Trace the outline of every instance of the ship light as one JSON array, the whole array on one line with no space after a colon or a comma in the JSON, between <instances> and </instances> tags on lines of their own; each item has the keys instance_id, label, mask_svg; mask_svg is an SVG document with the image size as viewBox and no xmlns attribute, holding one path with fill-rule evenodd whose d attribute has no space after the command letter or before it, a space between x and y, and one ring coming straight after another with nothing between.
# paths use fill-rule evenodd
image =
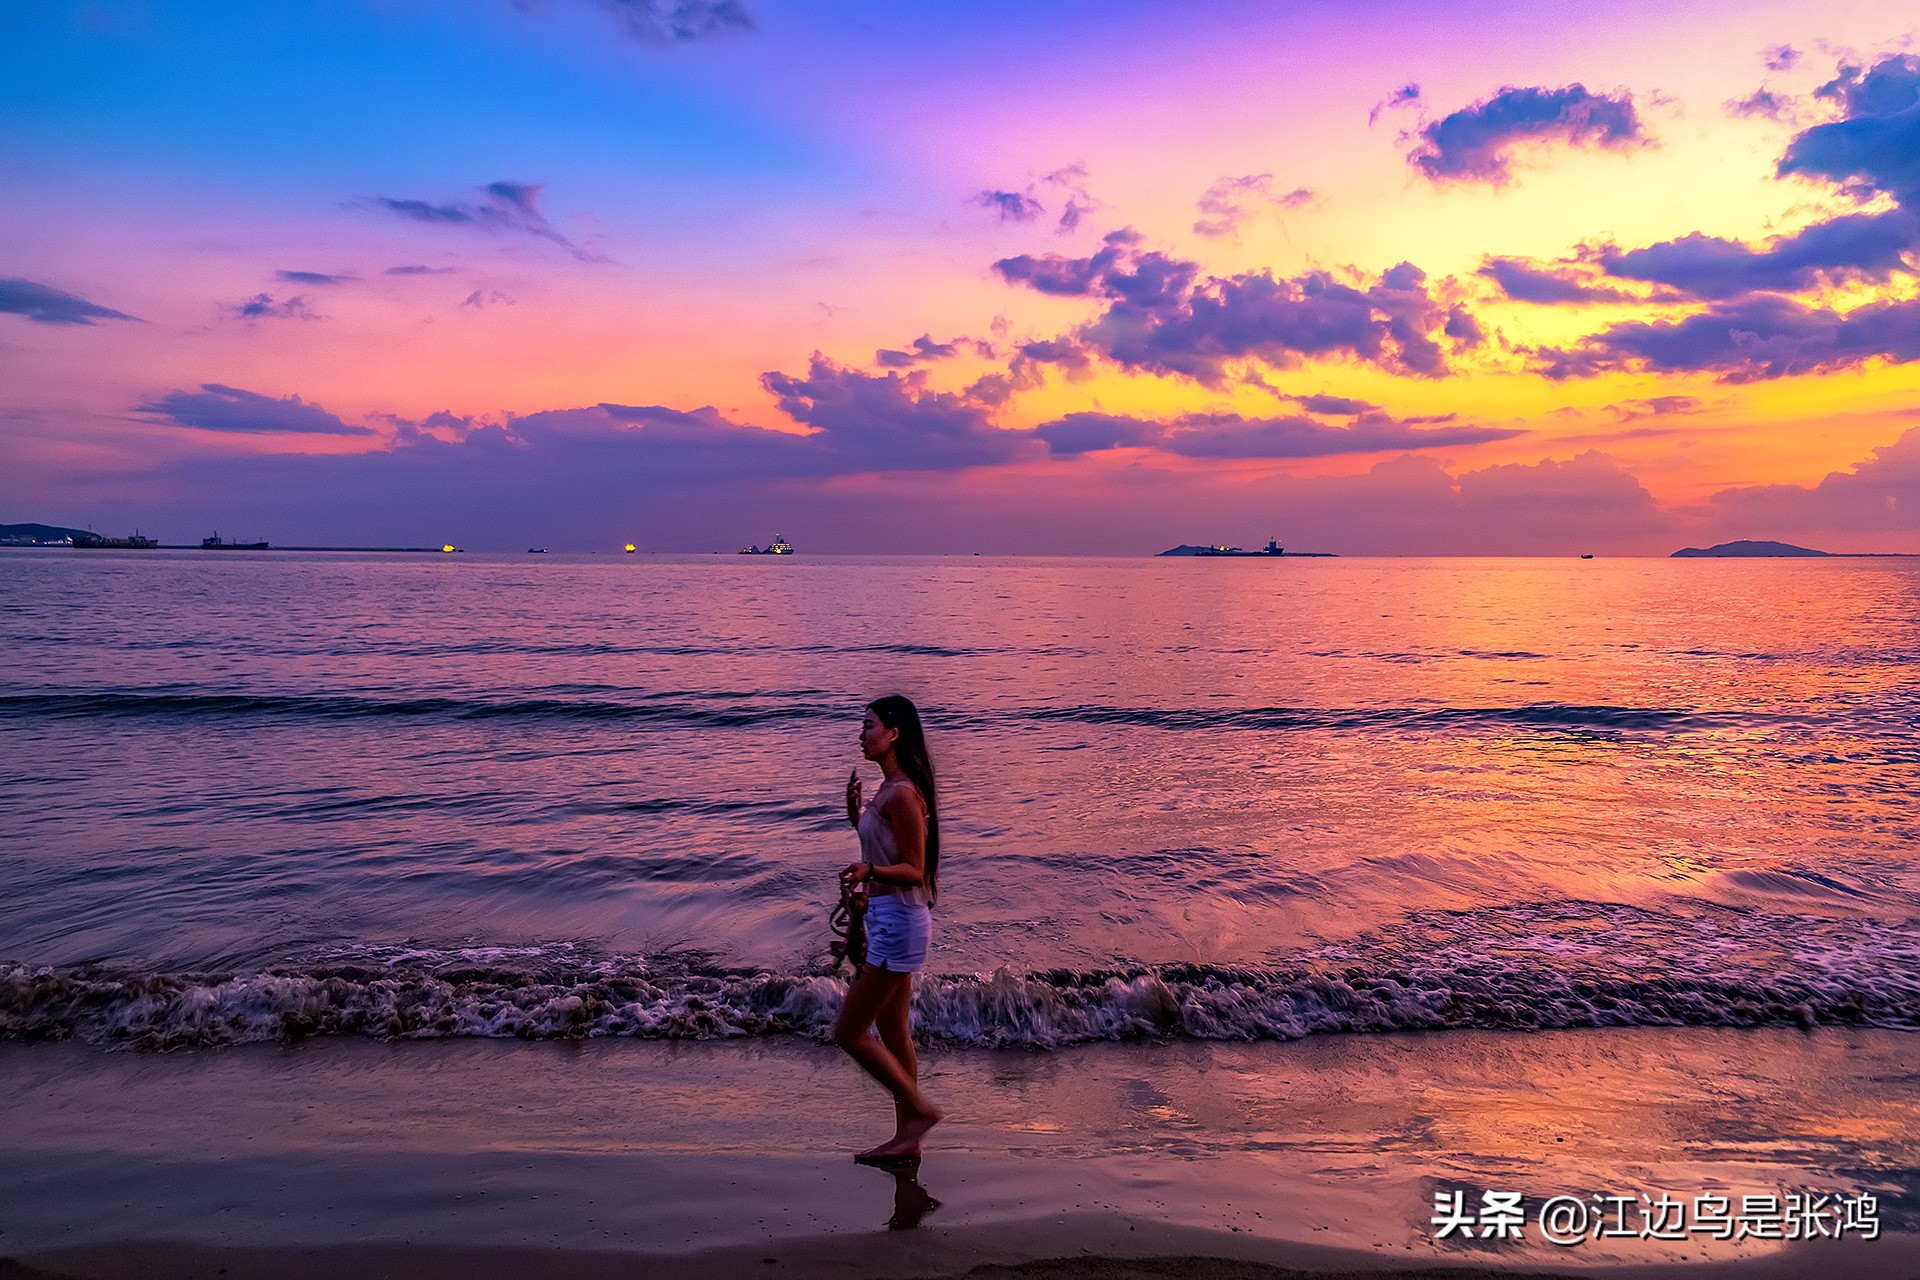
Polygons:
<instances>
[{"instance_id":1,"label":"ship light","mask_svg":"<svg viewBox=\"0 0 1920 1280\"><path fill-rule=\"evenodd\" d=\"M448 543L442 546L441 551L444 553L451 553L456 550L455 545Z\"/></svg>"},{"instance_id":2,"label":"ship light","mask_svg":"<svg viewBox=\"0 0 1920 1280\"><path fill-rule=\"evenodd\" d=\"M624 552L631 555L637 551L636 544L629 542L624 545Z\"/></svg>"}]
</instances>

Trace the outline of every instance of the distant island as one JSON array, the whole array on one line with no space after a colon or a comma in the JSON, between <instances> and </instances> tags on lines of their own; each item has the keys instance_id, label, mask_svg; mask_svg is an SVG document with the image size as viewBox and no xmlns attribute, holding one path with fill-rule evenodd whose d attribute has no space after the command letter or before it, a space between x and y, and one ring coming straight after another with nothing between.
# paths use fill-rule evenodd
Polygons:
<instances>
[{"instance_id":1,"label":"distant island","mask_svg":"<svg viewBox=\"0 0 1920 1280\"><path fill-rule=\"evenodd\" d=\"M1758 540L1740 540L1719 544L1705 549L1688 547L1674 552L1670 558L1761 558L1828 557L1831 553L1776 541Z\"/></svg>"},{"instance_id":2,"label":"distant island","mask_svg":"<svg viewBox=\"0 0 1920 1280\"><path fill-rule=\"evenodd\" d=\"M1758 540L1741 540L1721 544L1708 548L1687 548L1674 552L1669 558L1913 558L1916 553L1896 552L1828 552L1774 541Z\"/></svg>"},{"instance_id":3,"label":"distant island","mask_svg":"<svg viewBox=\"0 0 1920 1280\"><path fill-rule=\"evenodd\" d=\"M0 524L0 545L19 546L70 545L76 540L84 540L100 536L90 531L36 523L19 523L15 524Z\"/></svg>"}]
</instances>

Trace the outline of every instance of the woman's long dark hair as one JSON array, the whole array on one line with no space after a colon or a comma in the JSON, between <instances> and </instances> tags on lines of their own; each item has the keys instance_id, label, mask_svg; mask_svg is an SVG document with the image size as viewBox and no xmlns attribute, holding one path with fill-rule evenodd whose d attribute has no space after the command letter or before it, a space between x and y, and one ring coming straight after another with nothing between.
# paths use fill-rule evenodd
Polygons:
<instances>
[{"instance_id":1,"label":"woman's long dark hair","mask_svg":"<svg viewBox=\"0 0 1920 1280\"><path fill-rule=\"evenodd\" d=\"M896 759L903 771L919 790L927 810L927 828L925 848L925 879L929 903L937 897L937 877L940 843L934 767L927 749L922 721L915 705L906 696L889 695L870 702L869 707L885 727L896 730L898 735L894 747Z\"/></svg>"}]
</instances>

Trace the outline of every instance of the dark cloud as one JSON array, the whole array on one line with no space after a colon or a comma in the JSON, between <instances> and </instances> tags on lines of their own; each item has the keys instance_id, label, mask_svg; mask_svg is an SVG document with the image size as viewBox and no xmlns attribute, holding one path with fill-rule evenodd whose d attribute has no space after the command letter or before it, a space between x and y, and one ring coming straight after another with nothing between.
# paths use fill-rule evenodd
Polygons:
<instances>
[{"instance_id":1,"label":"dark cloud","mask_svg":"<svg viewBox=\"0 0 1920 1280\"><path fill-rule=\"evenodd\" d=\"M1311 189L1302 186L1281 194L1274 190L1272 173L1219 178L1200 198L1196 205L1203 217L1192 225L1196 233L1211 237L1236 237L1245 222L1263 213L1279 210L1298 208L1312 202L1315 197Z\"/></svg>"},{"instance_id":2,"label":"dark cloud","mask_svg":"<svg viewBox=\"0 0 1920 1280\"><path fill-rule=\"evenodd\" d=\"M496 290L473 290L459 305L461 309L482 310L499 305L514 305L516 300L510 296Z\"/></svg>"},{"instance_id":3,"label":"dark cloud","mask_svg":"<svg viewBox=\"0 0 1920 1280\"><path fill-rule=\"evenodd\" d=\"M911 350L883 349L876 352L875 363L885 368L908 368L920 363L950 358L959 352L960 341L941 343L933 341L930 336L924 334L910 344Z\"/></svg>"},{"instance_id":4,"label":"dark cloud","mask_svg":"<svg viewBox=\"0 0 1920 1280\"><path fill-rule=\"evenodd\" d=\"M1454 304L1448 308L1446 323L1443 328L1444 334L1458 346L1464 349L1478 348L1486 342L1486 332L1479 320L1464 305Z\"/></svg>"},{"instance_id":5,"label":"dark cloud","mask_svg":"<svg viewBox=\"0 0 1920 1280\"><path fill-rule=\"evenodd\" d=\"M310 310L303 296L294 296L278 302L271 294L260 293L240 303L225 308L237 317L249 320L272 319L313 320L320 318Z\"/></svg>"},{"instance_id":6,"label":"dark cloud","mask_svg":"<svg viewBox=\"0 0 1920 1280\"><path fill-rule=\"evenodd\" d=\"M1624 252L1609 248L1596 253L1595 259L1611 276L1663 285L1697 298L1724 299L1761 291L1796 292L1847 281L1885 282L1893 273L1907 270L1906 256L1920 240L1920 217L1898 209L1884 212L1844 215L1775 239L1762 251L1733 241L1697 233L1675 240Z\"/></svg>"},{"instance_id":7,"label":"dark cloud","mask_svg":"<svg viewBox=\"0 0 1920 1280\"><path fill-rule=\"evenodd\" d=\"M1662 417L1694 413L1703 408L1703 402L1695 397L1684 395L1668 395L1628 401L1612 406L1612 410L1621 421L1628 421L1653 417Z\"/></svg>"},{"instance_id":8,"label":"dark cloud","mask_svg":"<svg viewBox=\"0 0 1920 1280\"><path fill-rule=\"evenodd\" d=\"M1304 416L1252 419L1229 413L1188 414L1164 422L1096 413L1073 414L1035 429L1055 454L1070 456L1120 447L1149 447L1186 457L1217 459L1286 459L1411 450L1511 438L1520 430L1466 425L1424 427L1369 411L1348 426L1335 426Z\"/></svg>"},{"instance_id":9,"label":"dark cloud","mask_svg":"<svg viewBox=\"0 0 1920 1280\"><path fill-rule=\"evenodd\" d=\"M1592 93L1579 84L1557 89L1504 87L1492 97L1427 124L1419 132L1420 144L1409 154L1409 163L1434 182L1482 182L1501 186L1510 180L1510 153L1520 143L1552 140L1571 146L1621 151L1650 144L1629 93L1613 96Z\"/></svg>"},{"instance_id":10,"label":"dark cloud","mask_svg":"<svg viewBox=\"0 0 1920 1280\"><path fill-rule=\"evenodd\" d=\"M1415 105L1420 101L1422 92L1418 83L1407 83L1394 90L1370 110L1368 117L1369 128L1375 124L1384 111Z\"/></svg>"},{"instance_id":11,"label":"dark cloud","mask_svg":"<svg viewBox=\"0 0 1920 1280\"><path fill-rule=\"evenodd\" d=\"M1890 54L1868 69L1849 67L1816 91L1816 96L1839 103L1845 118L1809 127L1793 140L1776 168L1780 176L1801 175L1829 181L1862 196L1885 192L1912 210L1920 211L1920 56Z\"/></svg>"},{"instance_id":12,"label":"dark cloud","mask_svg":"<svg viewBox=\"0 0 1920 1280\"><path fill-rule=\"evenodd\" d=\"M90 325L101 319L132 320L136 318L49 286L18 278L0 278L0 313L21 315L35 323L47 325Z\"/></svg>"},{"instance_id":13,"label":"dark cloud","mask_svg":"<svg viewBox=\"0 0 1920 1280\"><path fill-rule=\"evenodd\" d=\"M1777 94L1763 86L1745 98L1731 101L1725 104L1725 109L1730 115L1740 118L1762 118L1785 121L1794 117L1794 99Z\"/></svg>"},{"instance_id":14,"label":"dark cloud","mask_svg":"<svg viewBox=\"0 0 1920 1280\"><path fill-rule=\"evenodd\" d=\"M1064 201L1061 214L1057 221L1057 231L1063 235L1075 231L1085 216L1097 207L1087 188L1088 168L1083 162L1076 162L1045 175L1040 181L1064 193Z\"/></svg>"},{"instance_id":15,"label":"dark cloud","mask_svg":"<svg viewBox=\"0 0 1920 1280\"><path fill-rule=\"evenodd\" d=\"M1010 283L1023 284L1039 292L1059 296L1092 296L1108 272L1119 266L1141 240L1139 234L1128 229L1111 233L1103 239L1103 248L1087 258L1075 259L1056 254L1018 256L996 261L993 269Z\"/></svg>"},{"instance_id":16,"label":"dark cloud","mask_svg":"<svg viewBox=\"0 0 1920 1280\"><path fill-rule=\"evenodd\" d=\"M281 270L276 273L278 279L287 283L302 284L316 286L330 286L356 281L356 277L346 274L331 274L307 271L289 270Z\"/></svg>"},{"instance_id":17,"label":"dark cloud","mask_svg":"<svg viewBox=\"0 0 1920 1280\"><path fill-rule=\"evenodd\" d=\"M772 478L814 478L863 469L854 460L835 456L819 433L808 436L733 423L711 407L688 411L661 406L633 406L605 403L589 407L551 410L510 417L501 429L483 428L458 439L452 448L510 451L537 474L559 479L587 468L599 473L629 476L637 488L687 482L745 483Z\"/></svg>"},{"instance_id":18,"label":"dark cloud","mask_svg":"<svg viewBox=\"0 0 1920 1280\"><path fill-rule=\"evenodd\" d=\"M1630 296L1616 289L1592 283L1582 275L1581 264L1568 262L1544 264L1513 257L1488 257L1476 274L1495 282L1509 298L1516 301L1547 305L1613 302L1625 300Z\"/></svg>"},{"instance_id":19,"label":"dark cloud","mask_svg":"<svg viewBox=\"0 0 1920 1280\"><path fill-rule=\"evenodd\" d=\"M1768 70L1779 72L1791 70L1798 62L1800 58L1799 52L1791 46L1783 44L1768 48L1764 54L1764 62Z\"/></svg>"},{"instance_id":20,"label":"dark cloud","mask_svg":"<svg viewBox=\"0 0 1920 1280\"><path fill-rule=\"evenodd\" d=\"M1893 115L1913 107L1920 90L1920 57L1909 54L1886 55L1870 68L1849 64L1839 68L1835 77L1815 90L1815 97L1835 101L1849 118Z\"/></svg>"},{"instance_id":21,"label":"dark cloud","mask_svg":"<svg viewBox=\"0 0 1920 1280\"><path fill-rule=\"evenodd\" d=\"M1044 213L1044 208L1036 199L1022 193L1003 191L983 191L973 198L971 203L987 208L995 212L1001 221L1025 222L1031 221Z\"/></svg>"},{"instance_id":22,"label":"dark cloud","mask_svg":"<svg viewBox=\"0 0 1920 1280\"><path fill-rule=\"evenodd\" d=\"M968 202L990 209L1004 222L1031 222L1046 213L1046 205L1036 196L1036 187L1050 187L1062 200L1061 212L1056 223L1056 230L1063 236L1076 230L1085 216L1097 206L1087 189L1088 168L1084 163L1076 162L1029 181L1023 191L990 190L979 193Z\"/></svg>"},{"instance_id":23,"label":"dark cloud","mask_svg":"<svg viewBox=\"0 0 1920 1280\"><path fill-rule=\"evenodd\" d=\"M392 267L386 269L383 274L390 276L421 276L445 274L451 274L455 268L447 267L434 267L422 265L401 265Z\"/></svg>"},{"instance_id":24,"label":"dark cloud","mask_svg":"<svg viewBox=\"0 0 1920 1280\"><path fill-rule=\"evenodd\" d=\"M1378 412L1378 406L1361 400L1324 394L1285 396L1309 413L1347 416Z\"/></svg>"},{"instance_id":25,"label":"dark cloud","mask_svg":"<svg viewBox=\"0 0 1920 1280\"><path fill-rule=\"evenodd\" d=\"M1039 426L1035 431L1055 456L1068 457L1120 448L1155 446L1166 430L1163 424L1137 418L1082 411Z\"/></svg>"},{"instance_id":26,"label":"dark cloud","mask_svg":"<svg viewBox=\"0 0 1920 1280\"><path fill-rule=\"evenodd\" d=\"M478 201L437 203L414 199L374 198L370 206L409 220L437 225L471 227L492 231L528 234L555 243L581 261L602 263L608 260L586 250L553 228L540 211L541 185L500 180L477 189L482 198Z\"/></svg>"},{"instance_id":27,"label":"dark cloud","mask_svg":"<svg viewBox=\"0 0 1920 1280\"><path fill-rule=\"evenodd\" d=\"M1209 385L1222 384L1230 361L1252 359L1287 368L1305 358L1351 357L1400 373L1437 378L1449 371L1439 337L1472 333L1466 344L1479 341L1477 332L1429 292L1424 272L1405 262L1374 278L1348 283L1323 270L1281 279L1262 271L1200 281L1198 264L1141 248L1138 234L1125 229L1106 236L1101 249L1085 259L1026 255L997 261L994 269L1005 279L1049 294L1093 297L1108 303L1104 313L1062 340L1076 355L1098 354L1128 368L1184 376Z\"/></svg>"},{"instance_id":28,"label":"dark cloud","mask_svg":"<svg viewBox=\"0 0 1920 1280\"><path fill-rule=\"evenodd\" d=\"M763 375L761 384L775 397L779 408L796 422L816 429L812 445L850 471L944 470L1008 462L1029 446L1026 433L1001 430L991 425L986 404L972 397L929 390L922 373L871 375L839 367L816 352L805 378L772 371Z\"/></svg>"},{"instance_id":29,"label":"dark cloud","mask_svg":"<svg viewBox=\"0 0 1920 1280\"><path fill-rule=\"evenodd\" d=\"M965 390L967 398L983 405L996 406L1006 403L1017 392L1032 389L1043 384L1045 367L1060 369L1071 380L1079 380L1091 374L1093 354L1069 337L1016 344L1013 355L1005 371L984 374ZM981 354L991 356L990 350L982 350Z\"/></svg>"},{"instance_id":30,"label":"dark cloud","mask_svg":"<svg viewBox=\"0 0 1920 1280\"><path fill-rule=\"evenodd\" d=\"M1920 358L1920 298L1868 303L1844 314L1773 294L1758 294L1714 305L1681 319L1616 324L1570 348L1540 351L1541 371L1553 379L1588 376L1616 369L1666 373L1709 372L1728 382L1744 382L1853 367L1877 357L1902 363Z\"/></svg>"},{"instance_id":31,"label":"dark cloud","mask_svg":"<svg viewBox=\"0 0 1920 1280\"><path fill-rule=\"evenodd\" d=\"M369 427L348 424L319 406L293 396L278 399L221 384L203 384L199 392L173 391L150 402L135 406L135 412L154 415L174 425L219 432L245 434L300 434L342 436L366 436L375 434Z\"/></svg>"},{"instance_id":32,"label":"dark cloud","mask_svg":"<svg viewBox=\"0 0 1920 1280\"><path fill-rule=\"evenodd\" d=\"M590 0L594 6L614 16L620 27L629 37L644 43L663 46L693 42L756 30L750 10L739 0ZM513 0L517 7L528 10L539 8L540 0Z\"/></svg>"}]
</instances>

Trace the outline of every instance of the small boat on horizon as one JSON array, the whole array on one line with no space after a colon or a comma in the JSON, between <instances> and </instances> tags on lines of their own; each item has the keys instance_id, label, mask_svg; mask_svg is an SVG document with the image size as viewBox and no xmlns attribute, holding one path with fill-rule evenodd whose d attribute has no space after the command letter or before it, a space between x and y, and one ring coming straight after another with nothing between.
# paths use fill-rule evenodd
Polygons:
<instances>
[{"instance_id":1,"label":"small boat on horizon","mask_svg":"<svg viewBox=\"0 0 1920 1280\"><path fill-rule=\"evenodd\" d=\"M782 537L778 537L764 549L756 544L742 550L737 554L746 555L794 555L794 548Z\"/></svg>"}]
</instances>

